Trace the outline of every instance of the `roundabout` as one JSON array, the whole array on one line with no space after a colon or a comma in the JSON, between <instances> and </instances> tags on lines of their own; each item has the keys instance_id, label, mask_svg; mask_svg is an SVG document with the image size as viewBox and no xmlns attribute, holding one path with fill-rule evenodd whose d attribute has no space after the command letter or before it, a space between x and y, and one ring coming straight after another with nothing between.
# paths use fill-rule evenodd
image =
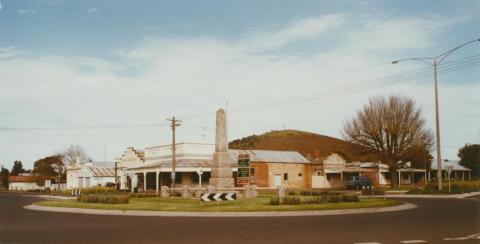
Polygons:
<instances>
[{"instance_id":1,"label":"roundabout","mask_svg":"<svg viewBox=\"0 0 480 244\"><path fill-rule=\"evenodd\" d=\"M480 219L480 199L476 198L457 199L453 198L405 198L401 200L418 207L402 211L379 212L364 214L353 214L310 216L246 217L225 218L209 217L173 217L165 216L157 217L116 215L78 214L59 212L31 211L23 207L39 201L38 197L1 193L0 198L0 242L5 243L151 243L188 243L201 241L208 243L354 243L401 243L401 241L420 240L430 243L479 243L475 238L480 229L479 217Z\"/></svg>"}]
</instances>

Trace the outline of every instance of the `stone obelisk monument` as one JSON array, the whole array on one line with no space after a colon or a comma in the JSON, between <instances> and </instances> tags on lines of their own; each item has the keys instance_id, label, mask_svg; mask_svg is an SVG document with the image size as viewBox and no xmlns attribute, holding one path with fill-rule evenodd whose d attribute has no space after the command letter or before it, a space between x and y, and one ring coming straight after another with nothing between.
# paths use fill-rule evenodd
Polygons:
<instances>
[{"instance_id":1,"label":"stone obelisk monument","mask_svg":"<svg viewBox=\"0 0 480 244\"><path fill-rule=\"evenodd\" d=\"M226 115L224 109L219 109L216 113L216 126L215 147L215 151L213 155L213 163L211 171L211 177L208 183L216 188L234 188L234 180L232 171L231 160L228 151L228 144L226 120Z\"/></svg>"}]
</instances>

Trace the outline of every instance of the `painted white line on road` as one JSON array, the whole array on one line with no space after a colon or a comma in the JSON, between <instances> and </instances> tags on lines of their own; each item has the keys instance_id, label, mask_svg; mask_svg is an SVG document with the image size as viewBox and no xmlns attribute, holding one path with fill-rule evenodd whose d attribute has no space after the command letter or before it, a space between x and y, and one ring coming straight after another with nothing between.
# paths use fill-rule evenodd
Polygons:
<instances>
[{"instance_id":1,"label":"painted white line on road","mask_svg":"<svg viewBox=\"0 0 480 244\"><path fill-rule=\"evenodd\" d=\"M453 241L467 240L472 239L480 239L480 233L478 233L471 235L462 237L446 238L445 238L442 240Z\"/></svg>"},{"instance_id":2,"label":"painted white line on road","mask_svg":"<svg viewBox=\"0 0 480 244\"><path fill-rule=\"evenodd\" d=\"M428 241L422 240L407 240L403 241L399 241L402 243L425 243Z\"/></svg>"}]
</instances>

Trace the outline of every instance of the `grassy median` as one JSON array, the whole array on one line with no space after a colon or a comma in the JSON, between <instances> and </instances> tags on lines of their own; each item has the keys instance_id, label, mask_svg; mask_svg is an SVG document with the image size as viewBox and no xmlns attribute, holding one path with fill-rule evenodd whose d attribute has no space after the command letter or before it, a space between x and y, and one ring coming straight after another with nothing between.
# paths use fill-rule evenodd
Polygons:
<instances>
[{"instance_id":1,"label":"grassy median","mask_svg":"<svg viewBox=\"0 0 480 244\"><path fill-rule=\"evenodd\" d=\"M126 204L87 203L81 202L74 200L55 200L43 201L34 203L35 205L56 207L79 208L117 210L139 210L162 211L179 211L212 212L235 212L268 211L295 211L318 210L350 209L359 208L367 208L382 207L400 205L401 202L389 199L373 198L363 198L358 202L347 202L333 203L311 204L289 205L269 205L270 198L261 196L256 198L224 202L202 202L197 199L186 199L138 198L131 198L130 203Z\"/></svg>"}]
</instances>

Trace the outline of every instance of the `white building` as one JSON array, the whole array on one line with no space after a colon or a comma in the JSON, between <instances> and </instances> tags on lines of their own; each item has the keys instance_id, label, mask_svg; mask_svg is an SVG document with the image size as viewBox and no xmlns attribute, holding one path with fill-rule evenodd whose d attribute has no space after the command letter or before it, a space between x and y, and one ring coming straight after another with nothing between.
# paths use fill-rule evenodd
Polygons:
<instances>
[{"instance_id":1,"label":"white building","mask_svg":"<svg viewBox=\"0 0 480 244\"><path fill-rule=\"evenodd\" d=\"M21 191L34 190L38 190L38 189L42 190L46 187L37 184L43 181L43 178L37 177L39 176L29 175L21 175L19 176L9 176L9 190L13 190L17 191L17 190Z\"/></svg>"},{"instance_id":2,"label":"white building","mask_svg":"<svg viewBox=\"0 0 480 244\"><path fill-rule=\"evenodd\" d=\"M67 167L67 189L80 188L86 188L98 186L105 186L109 183L115 183L115 171L114 167L102 166L96 164L91 162L86 163L82 163L71 165Z\"/></svg>"}]
</instances>

